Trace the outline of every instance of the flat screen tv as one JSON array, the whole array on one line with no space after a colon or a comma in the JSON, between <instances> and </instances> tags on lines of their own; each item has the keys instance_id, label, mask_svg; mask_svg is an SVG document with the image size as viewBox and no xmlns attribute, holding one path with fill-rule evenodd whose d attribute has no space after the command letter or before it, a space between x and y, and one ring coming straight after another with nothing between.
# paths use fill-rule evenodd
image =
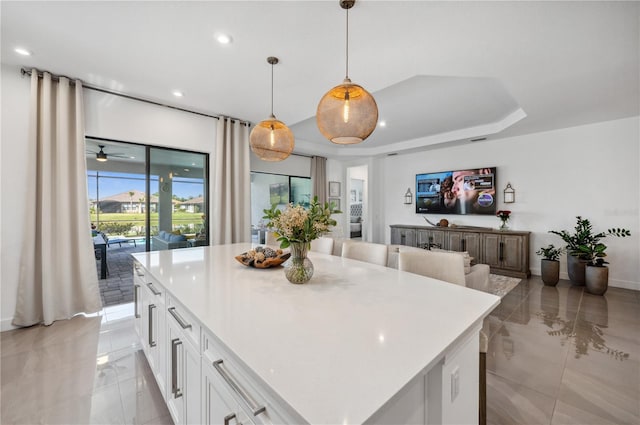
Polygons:
<instances>
[{"instance_id":1,"label":"flat screen tv","mask_svg":"<svg viewBox=\"0 0 640 425\"><path fill-rule=\"evenodd\" d=\"M416 214L466 214L495 215L497 202L496 191L496 167L489 168L470 169L418 174L416 176Z\"/></svg>"}]
</instances>

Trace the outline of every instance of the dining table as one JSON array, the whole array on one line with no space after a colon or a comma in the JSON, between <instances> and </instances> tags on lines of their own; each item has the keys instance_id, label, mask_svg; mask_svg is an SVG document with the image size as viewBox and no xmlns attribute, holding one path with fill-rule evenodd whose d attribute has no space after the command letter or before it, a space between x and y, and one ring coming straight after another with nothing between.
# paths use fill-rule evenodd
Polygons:
<instances>
[{"instance_id":1,"label":"dining table","mask_svg":"<svg viewBox=\"0 0 640 425\"><path fill-rule=\"evenodd\" d=\"M94 249L95 250L100 252L100 260L101 264L100 269L100 279L106 279L108 270L107 257L107 243L102 234L98 233L97 235L93 237L93 241Z\"/></svg>"}]
</instances>

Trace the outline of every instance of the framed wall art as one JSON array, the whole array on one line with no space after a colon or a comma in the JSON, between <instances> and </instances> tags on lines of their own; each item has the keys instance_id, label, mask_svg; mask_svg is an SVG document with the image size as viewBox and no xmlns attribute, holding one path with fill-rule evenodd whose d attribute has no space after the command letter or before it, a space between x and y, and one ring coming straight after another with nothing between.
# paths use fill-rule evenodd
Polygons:
<instances>
[{"instance_id":1,"label":"framed wall art","mask_svg":"<svg viewBox=\"0 0 640 425\"><path fill-rule=\"evenodd\" d=\"M340 186L341 186L340 182L332 181L330 181L329 184L328 196L331 197L339 197L340 195Z\"/></svg>"}]
</instances>

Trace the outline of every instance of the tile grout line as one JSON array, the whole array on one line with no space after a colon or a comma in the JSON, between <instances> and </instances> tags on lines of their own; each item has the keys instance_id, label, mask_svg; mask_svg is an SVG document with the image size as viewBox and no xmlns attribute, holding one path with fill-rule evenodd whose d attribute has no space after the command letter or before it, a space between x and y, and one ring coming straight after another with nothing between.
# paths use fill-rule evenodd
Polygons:
<instances>
[{"instance_id":1,"label":"tile grout line","mask_svg":"<svg viewBox=\"0 0 640 425\"><path fill-rule=\"evenodd\" d=\"M571 349L578 320L578 316L582 307L582 304L584 296L584 287L581 291L580 299L576 313L576 318L574 321L574 325L571 334L570 338L568 340L568 349L563 363L561 376L560 377L560 386L558 389L558 394L555 398L549 425L553 425L553 420L555 413L562 386L566 369L566 366Z\"/></svg>"}]
</instances>

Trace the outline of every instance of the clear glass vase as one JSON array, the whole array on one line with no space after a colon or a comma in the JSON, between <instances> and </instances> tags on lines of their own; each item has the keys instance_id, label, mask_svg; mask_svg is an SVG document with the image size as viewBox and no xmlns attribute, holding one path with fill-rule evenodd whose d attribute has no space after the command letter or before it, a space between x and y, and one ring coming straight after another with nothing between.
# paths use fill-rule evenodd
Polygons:
<instances>
[{"instance_id":1,"label":"clear glass vase","mask_svg":"<svg viewBox=\"0 0 640 425\"><path fill-rule=\"evenodd\" d=\"M291 256L284 264L285 277L292 283L297 284L302 284L308 282L314 274L314 268L312 262L307 257L308 243L292 242L290 246Z\"/></svg>"},{"instance_id":2,"label":"clear glass vase","mask_svg":"<svg viewBox=\"0 0 640 425\"><path fill-rule=\"evenodd\" d=\"M508 218L506 219L501 219L501 223L499 229L502 230L508 230L509 228L508 223L507 225L508 219Z\"/></svg>"}]
</instances>

